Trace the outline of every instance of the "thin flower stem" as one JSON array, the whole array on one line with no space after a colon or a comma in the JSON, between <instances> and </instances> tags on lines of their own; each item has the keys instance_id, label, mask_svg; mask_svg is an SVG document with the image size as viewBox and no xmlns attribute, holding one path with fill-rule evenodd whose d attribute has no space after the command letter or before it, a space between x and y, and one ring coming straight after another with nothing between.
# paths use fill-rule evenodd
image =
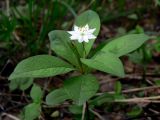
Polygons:
<instances>
[{"instance_id":1,"label":"thin flower stem","mask_svg":"<svg viewBox=\"0 0 160 120\"><path fill-rule=\"evenodd\" d=\"M71 44L74 48L76 53L75 53L77 56L78 62L79 64L78 69L80 69L81 73L83 73L83 69L82 64L80 60L81 57L74 43L75 42L71 42Z\"/></svg>"},{"instance_id":2,"label":"thin flower stem","mask_svg":"<svg viewBox=\"0 0 160 120\"><path fill-rule=\"evenodd\" d=\"M82 45L83 44L84 56L83 57L85 58L87 54L85 47L85 43L83 41Z\"/></svg>"}]
</instances>

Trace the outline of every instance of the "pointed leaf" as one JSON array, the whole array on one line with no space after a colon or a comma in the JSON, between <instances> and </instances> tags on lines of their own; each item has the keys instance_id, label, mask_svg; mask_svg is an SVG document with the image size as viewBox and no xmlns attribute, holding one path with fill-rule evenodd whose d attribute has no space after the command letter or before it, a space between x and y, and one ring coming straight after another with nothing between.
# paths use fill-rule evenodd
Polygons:
<instances>
[{"instance_id":1,"label":"pointed leaf","mask_svg":"<svg viewBox=\"0 0 160 120\"><path fill-rule=\"evenodd\" d=\"M98 96L89 102L90 105L100 106L101 105L108 102L109 103L114 101L114 94L110 94L106 92L106 93L101 94L103 95Z\"/></svg>"},{"instance_id":2,"label":"pointed leaf","mask_svg":"<svg viewBox=\"0 0 160 120\"><path fill-rule=\"evenodd\" d=\"M25 77L37 78L53 76L66 73L74 69L72 66L60 59L56 57L48 55L38 55L36 56L30 57L26 59L21 61L16 67L11 75L10 74L9 80L20 78L27 78Z\"/></svg>"},{"instance_id":3,"label":"pointed leaf","mask_svg":"<svg viewBox=\"0 0 160 120\"><path fill-rule=\"evenodd\" d=\"M30 95L34 102L36 103L40 103L43 95L43 91L41 89L38 85L34 84L31 90Z\"/></svg>"},{"instance_id":4,"label":"pointed leaf","mask_svg":"<svg viewBox=\"0 0 160 120\"><path fill-rule=\"evenodd\" d=\"M93 58L89 59L83 59L82 57L81 61L85 64L90 67L104 72L109 73L113 75L119 76L120 77L124 77L124 70L123 65L120 59L113 54L109 53L110 52L106 53L104 52L100 52L96 54Z\"/></svg>"},{"instance_id":5,"label":"pointed leaf","mask_svg":"<svg viewBox=\"0 0 160 120\"><path fill-rule=\"evenodd\" d=\"M70 105L72 106L69 106L69 111L73 114L82 114L83 106L74 105Z\"/></svg>"},{"instance_id":6,"label":"pointed leaf","mask_svg":"<svg viewBox=\"0 0 160 120\"><path fill-rule=\"evenodd\" d=\"M100 28L100 19L97 13L91 10L87 10L89 11L86 11L81 14L77 17L75 21L75 25L81 27L86 25L87 24L88 24L90 29L96 28L95 32L94 33L95 36L97 36L99 32ZM88 54L95 40L94 38L94 40L90 40L89 43L84 43L86 55ZM83 48L82 43L80 43L76 42L76 47L77 45L78 50L81 55L82 56L84 52Z\"/></svg>"},{"instance_id":7,"label":"pointed leaf","mask_svg":"<svg viewBox=\"0 0 160 120\"><path fill-rule=\"evenodd\" d=\"M142 107L138 106L134 106L131 110L132 111L130 111L126 114L131 117L135 117L141 114L143 111Z\"/></svg>"},{"instance_id":8,"label":"pointed leaf","mask_svg":"<svg viewBox=\"0 0 160 120\"><path fill-rule=\"evenodd\" d=\"M75 104L82 105L97 92L99 86L98 82L94 76L90 74L86 75L83 75L76 77L71 78L65 81L64 84L64 89L70 98L74 100L77 103Z\"/></svg>"},{"instance_id":9,"label":"pointed leaf","mask_svg":"<svg viewBox=\"0 0 160 120\"><path fill-rule=\"evenodd\" d=\"M82 75L77 77L73 77L69 79L64 82L64 87L57 90L55 90L47 95L47 96L46 100L47 104L51 105L55 105L55 102L57 105L58 101L59 100L61 101L59 103L67 99L71 99L75 102L77 103L75 104L81 105L94 95L97 91L99 86L98 82L95 77L89 74L90 75ZM62 98L60 99L58 98Z\"/></svg>"},{"instance_id":10,"label":"pointed leaf","mask_svg":"<svg viewBox=\"0 0 160 120\"><path fill-rule=\"evenodd\" d=\"M11 80L10 84L9 85L10 89L13 90L17 89L18 88L23 91L29 88L33 83L33 78L17 78L19 79L15 79Z\"/></svg>"},{"instance_id":11,"label":"pointed leaf","mask_svg":"<svg viewBox=\"0 0 160 120\"><path fill-rule=\"evenodd\" d=\"M116 81L114 87L115 94L120 94L122 90L122 85L120 81Z\"/></svg>"},{"instance_id":12,"label":"pointed leaf","mask_svg":"<svg viewBox=\"0 0 160 120\"><path fill-rule=\"evenodd\" d=\"M71 44L71 39L70 41L69 35L66 31L58 30L53 30L55 31L51 31L49 34L49 38L51 43L51 48L55 53L68 61L73 64L73 65L78 66L78 60L74 52Z\"/></svg>"},{"instance_id":13,"label":"pointed leaf","mask_svg":"<svg viewBox=\"0 0 160 120\"><path fill-rule=\"evenodd\" d=\"M126 35L118 38L110 42L101 49L103 51L108 52L108 51L115 54L115 55L119 57L127 54L135 50L140 47L143 43L149 39L149 37L147 35L143 34L128 34L130 35Z\"/></svg>"},{"instance_id":14,"label":"pointed leaf","mask_svg":"<svg viewBox=\"0 0 160 120\"><path fill-rule=\"evenodd\" d=\"M39 117L41 112L41 108L40 104L34 103L32 103L30 104L26 106L25 106L24 110L24 114L22 119L25 120L34 120Z\"/></svg>"},{"instance_id":15,"label":"pointed leaf","mask_svg":"<svg viewBox=\"0 0 160 120\"><path fill-rule=\"evenodd\" d=\"M56 105L61 103L68 99L69 99L68 94L62 89L56 89L58 90L54 90L47 95L46 99L46 103L49 105Z\"/></svg>"}]
</instances>

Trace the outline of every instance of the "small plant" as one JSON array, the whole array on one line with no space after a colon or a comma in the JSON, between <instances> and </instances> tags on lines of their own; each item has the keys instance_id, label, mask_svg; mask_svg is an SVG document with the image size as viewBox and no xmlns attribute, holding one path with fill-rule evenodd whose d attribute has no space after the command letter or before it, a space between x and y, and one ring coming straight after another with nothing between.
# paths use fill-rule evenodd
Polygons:
<instances>
[{"instance_id":1,"label":"small plant","mask_svg":"<svg viewBox=\"0 0 160 120\"><path fill-rule=\"evenodd\" d=\"M80 109L82 115L82 119L89 119L87 115L85 115L85 110L88 109L92 111L94 104L91 97L95 96L99 88L99 84L97 78L91 73L94 69L114 75L120 77L124 77L125 75L123 65L119 57L123 56L135 50L140 47L143 43L150 38L143 33L141 34L129 34L115 39L105 45L98 51L93 54L91 54L93 44L98 35L100 28L100 20L98 15L93 11L89 10L76 17L75 23L74 24L73 31L54 30L49 33L49 37L51 45L51 49L55 52L57 56L45 55L39 55L27 58L19 63L16 67L12 74L10 75L9 80L14 81L17 79L25 80L28 78L35 78L52 77L58 75L64 74L72 71L76 71L80 73L78 76L71 77L64 81L63 87L56 89L52 91L46 96L46 100L45 104L54 106L62 103L67 100L72 100L71 104L73 105L70 109L74 114L75 110ZM117 83L116 88L116 96L113 98L119 98L124 99L124 97L120 95L121 87L120 83ZM33 101L37 99L33 98L35 94L31 94ZM38 98L38 105L42 102ZM30 118L30 120L35 118L35 115L34 118Z\"/></svg>"}]
</instances>

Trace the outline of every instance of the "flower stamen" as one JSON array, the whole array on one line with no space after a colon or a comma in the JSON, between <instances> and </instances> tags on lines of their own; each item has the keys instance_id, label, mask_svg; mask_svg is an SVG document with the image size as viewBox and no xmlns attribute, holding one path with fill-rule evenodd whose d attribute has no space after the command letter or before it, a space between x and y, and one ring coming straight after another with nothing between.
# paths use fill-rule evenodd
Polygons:
<instances>
[{"instance_id":1,"label":"flower stamen","mask_svg":"<svg viewBox=\"0 0 160 120\"><path fill-rule=\"evenodd\" d=\"M79 43L84 42L89 42L90 39L94 39L97 37L93 34L95 30L96 29L89 29L89 27L87 23L85 26L81 27L76 26L75 24L74 29L73 31L68 31L69 34L71 34L70 39L73 40L78 40L78 42L81 42Z\"/></svg>"}]
</instances>

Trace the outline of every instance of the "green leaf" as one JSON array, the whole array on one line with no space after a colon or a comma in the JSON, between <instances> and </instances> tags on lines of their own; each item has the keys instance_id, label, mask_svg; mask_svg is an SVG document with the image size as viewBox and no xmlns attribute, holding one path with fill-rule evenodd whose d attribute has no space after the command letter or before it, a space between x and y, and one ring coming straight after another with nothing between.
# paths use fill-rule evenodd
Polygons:
<instances>
[{"instance_id":1,"label":"green leaf","mask_svg":"<svg viewBox=\"0 0 160 120\"><path fill-rule=\"evenodd\" d=\"M129 60L137 64L142 65L143 65L143 54L142 50L137 51L139 50L135 51L127 55L129 58Z\"/></svg>"},{"instance_id":2,"label":"green leaf","mask_svg":"<svg viewBox=\"0 0 160 120\"><path fill-rule=\"evenodd\" d=\"M5 41L7 44L7 40L8 42L12 40L14 30L15 30L17 24L17 20L14 18L13 17L11 18L6 15L5 16L5 12L1 13L3 12L0 12L0 22L1 20L0 27L0 33L1 31L0 37L0 41L3 42Z\"/></svg>"},{"instance_id":3,"label":"green leaf","mask_svg":"<svg viewBox=\"0 0 160 120\"><path fill-rule=\"evenodd\" d=\"M83 75L76 77L71 78L65 81L64 83L64 87L63 89L67 92L68 96L76 102L76 104L81 105L94 95L95 95L95 94L97 91L99 87L98 81L97 80L93 75L89 74L87 75Z\"/></svg>"},{"instance_id":4,"label":"green leaf","mask_svg":"<svg viewBox=\"0 0 160 120\"><path fill-rule=\"evenodd\" d=\"M34 102L36 103L40 103L43 95L43 91L41 89L38 85L34 84L31 90L30 95Z\"/></svg>"},{"instance_id":5,"label":"green leaf","mask_svg":"<svg viewBox=\"0 0 160 120\"><path fill-rule=\"evenodd\" d=\"M29 88L33 83L33 78L19 78L17 79L12 79L9 85L9 88L12 90L14 90L18 88L23 91Z\"/></svg>"},{"instance_id":6,"label":"green leaf","mask_svg":"<svg viewBox=\"0 0 160 120\"><path fill-rule=\"evenodd\" d=\"M63 102L68 99L69 99L68 95L65 90L64 92L64 89L56 89L58 90L54 90L47 95L46 98L46 103L49 105L57 105Z\"/></svg>"},{"instance_id":7,"label":"green leaf","mask_svg":"<svg viewBox=\"0 0 160 120\"><path fill-rule=\"evenodd\" d=\"M147 35L143 34L128 34L130 35L126 35L118 38L110 42L105 46L103 46L105 47L101 49L102 51L109 52L113 53L119 57L127 54L135 50L140 47L143 43L149 39L149 37Z\"/></svg>"},{"instance_id":8,"label":"green leaf","mask_svg":"<svg viewBox=\"0 0 160 120\"><path fill-rule=\"evenodd\" d=\"M114 88L115 88L115 92L116 94L120 94L122 89L122 85L121 85L120 81L116 81Z\"/></svg>"},{"instance_id":9,"label":"green leaf","mask_svg":"<svg viewBox=\"0 0 160 120\"><path fill-rule=\"evenodd\" d=\"M58 55L65 59L69 62L76 66L79 66L78 60L76 55L75 54L71 44L71 39L70 41L69 35L66 31L58 30L53 30L55 31L51 31L49 34L49 38L51 43L51 49Z\"/></svg>"},{"instance_id":10,"label":"green leaf","mask_svg":"<svg viewBox=\"0 0 160 120\"><path fill-rule=\"evenodd\" d=\"M155 80L155 85L160 86L160 80Z\"/></svg>"},{"instance_id":11,"label":"green leaf","mask_svg":"<svg viewBox=\"0 0 160 120\"><path fill-rule=\"evenodd\" d=\"M70 99L74 101L77 105L83 105L84 101L85 102L94 95L97 91L99 86L98 82L95 77L90 74L86 75L82 75L77 77L73 77L69 79L64 82L64 87L57 90L55 90L48 94L46 98L46 103L50 105L55 105L64 101L65 100Z\"/></svg>"},{"instance_id":12,"label":"green leaf","mask_svg":"<svg viewBox=\"0 0 160 120\"><path fill-rule=\"evenodd\" d=\"M156 6L160 6L160 0L155 0L155 4Z\"/></svg>"},{"instance_id":13,"label":"green leaf","mask_svg":"<svg viewBox=\"0 0 160 120\"><path fill-rule=\"evenodd\" d=\"M131 111L128 112L127 115L133 117L135 117L141 114L143 110L142 108L138 106L134 106Z\"/></svg>"},{"instance_id":14,"label":"green leaf","mask_svg":"<svg viewBox=\"0 0 160 120\"><path fill-rule=\"evenodd\" d=\"M120 59L113 54L108 52L107 53L103 52L100 52L98 53L90 59L85 59L81 58L82 63L83 63L88 66L95 69L108 73L113 74L111 75L115 75L120 77L124 77L124 70L123 65Z\"/></svg>"},{"instance_id":15,"label":"green leaf","mask_svg":"<svg viewBox=\"0 0 160 120\"><path fill-rule=\"evenodd\" d=\"M89 102L90 106L91 105L99 106L105 103L109 102L109 103L114 101L114 94L104 93L102 95L98 96L94 99Z\"/></svg>"},{"instance_id":16,"label":"green leaf","mask_svg":"<svg viewBox=\"0 0 160 120\"><path fill-rule=\"evenodd\" d=\"M125 96L122 94L113 94L115 100L120 100L125 99Z\"/></svg>"},{"instance_id":17,"label":"green leaf","mask_svg":"<svg viewBox=\"0 0 160 120\"><path fill-rule=\"evenodd\" d=\"M39 55L31 57L30 57L26 59L21 61L16 67L13 72L9 77L9 80L20 78L27 78L25 77L37 78L53 76L66 73L73 70L74 68L70 65L62 60L56 57L48 55Z\"/></svg>"},{"instance_id":18,"label":"green leaf","mask_svg":"<svg viewBox=\"0 0 160 120\"><path fill-rule=\"evenodd\" d=\"M87 10L89 11L86 11L81 14L77 17L75 21L75 25L81 27L86 26L84 25L88 24L90 29L96 28L95 32L94 33L95 36L97 36L99 32L100 28L100 19L97 13L91 10ZM86 55L88 55L88 53L89 53L92 46L95 40L93 39L94 40L90 40L89 43L84 43ZM77 48L80 55L83 56L84 52L83 48L83 44L81 43L75 42Z\"/></svg>"},{"instance_id":19,"label":"green leaf","mask_svg":"<svg viewBox=\"0 0 160 120\"><path fill-rule=\"evenodd\" d=\"M138 25L137 25L135 29L135 33L139 34L137 33L141 34L139 33L144 33L144 31L143 27L142 27Z\"/></svg>"},{"instance_id":20,"label":"green leaf","mask_svg":"<svg viewBox=\"0 0 160 120\"><path fill-rule=\"evenodd\" d=\"M41 107L40 104L34 103L32 103L28 105L24 108L24 115L22 115L23 118L21 119L26 120L34 120L39 117L41 111Z\"/></svg>"},{"instance_id":21,"label":"green leaf","mask_svg":"<svg viewBox=\"0 0 160 120\"><path fill-rule=\"evenodd\" d=\"M74 105L70 105L72 106L69 106L69 111L73 114L82 114L82 112L83 106Z\"/></svg>"}]
</instances>

